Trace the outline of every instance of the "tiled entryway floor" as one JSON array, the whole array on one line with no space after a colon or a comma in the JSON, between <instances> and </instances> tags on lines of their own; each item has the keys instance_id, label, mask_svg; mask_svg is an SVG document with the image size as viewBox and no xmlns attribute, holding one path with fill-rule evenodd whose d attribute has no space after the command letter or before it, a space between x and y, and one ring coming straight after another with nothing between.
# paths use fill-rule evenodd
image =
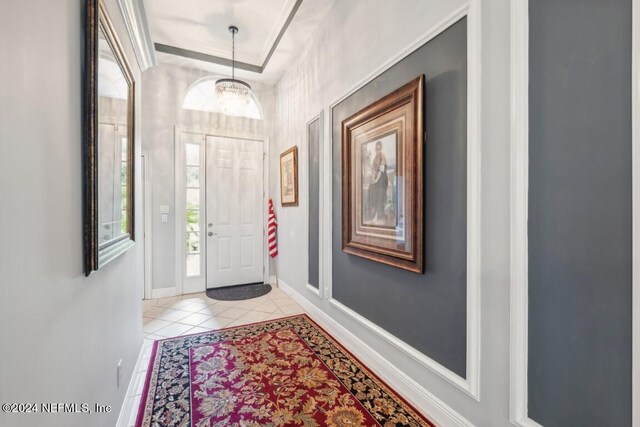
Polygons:
<instances>
[{"instance_id":1,"label":"tiled entryway floor","mask_svg":"<svg viewBox=\"0 0 640 427\"><path fill-rule=\"evenodd\" d=\"M135 388L132 396L128 396L123 416L128 414L128 420L127 426L134 426L151 354L153 341L176 336L205 332L212 330L279 318L292 315L304 313L302 308L280 289L274 287L270 293L261 297L240 301L219 301L211 299L202 293L143 301L143 317L144 347L142 359L138 371L134 374Z\"/></svg>"}]
</instances>

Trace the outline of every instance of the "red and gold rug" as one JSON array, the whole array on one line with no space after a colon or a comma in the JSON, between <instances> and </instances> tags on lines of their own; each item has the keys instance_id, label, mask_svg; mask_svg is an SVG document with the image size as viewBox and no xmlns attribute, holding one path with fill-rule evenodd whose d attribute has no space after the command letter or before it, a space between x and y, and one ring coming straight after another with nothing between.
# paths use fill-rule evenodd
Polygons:
<instances>
[{"instance_id":1,"label":"red and gold rug","mask_svg":"<svg viewBox=\"0 0 640 427\"><path fill-rule=\"evenodd\" d=\"M155 342L137 420L136 427L203 427L314 426L347 427L364 426L434 426L431 422L414 409L305 314L281 319L164 340Z\"/></svg>"}]
</instances>

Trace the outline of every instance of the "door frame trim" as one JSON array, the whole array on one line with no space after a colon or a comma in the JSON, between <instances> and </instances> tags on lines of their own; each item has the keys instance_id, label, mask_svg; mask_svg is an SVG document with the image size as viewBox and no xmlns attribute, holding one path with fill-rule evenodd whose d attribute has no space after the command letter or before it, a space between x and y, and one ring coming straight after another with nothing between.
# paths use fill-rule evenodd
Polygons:
<instances>
[{"instance_id":1,"label":"door frame trim","mask_svg":"<svg viewBox=\"0 0 640 427\"><path fill-rule=\"evenodd\" d=\"M206 160L206 136L263 141L263 246L263 281L268 284L270 268L267 247L267 224L266 205L270 195L270 138L266 135L259 133L229 131L216 128L197 128L174 126L174 132L175 150L174 161L175 181L174 198L175 264L176 295L182 295L184 287L184 253L182 243L184 214L180 206L185 196L183 181L185 166L181 155L184 143L181 137L183 133L196 134L203 136L204 156ZM200 253L203 258L203 272L204 284L203 293L206 289L206 267L207 247L203 244ZM201 183L206 194L206 164L203 164L204 172L201 176ZM206 204L201 206L201 212L204 212L206 217Z\"/></svg>"},{"instance_id":2,"label":"door frame trim","mask_svg":"<svg viewBox=\"0 0 640 427\"><path fill-rule=\"evenodd\" d=\"M148 150L142 150L140 157L141 165L144 172L142 178L141 176L143 193L142 201L143 205L142 209L143 215L143 240L144 276L143 299L151 299L152 295L152 275L153 271L152 266L152 208L152 183L149 156Z\"/></svg>"}]
</instances>

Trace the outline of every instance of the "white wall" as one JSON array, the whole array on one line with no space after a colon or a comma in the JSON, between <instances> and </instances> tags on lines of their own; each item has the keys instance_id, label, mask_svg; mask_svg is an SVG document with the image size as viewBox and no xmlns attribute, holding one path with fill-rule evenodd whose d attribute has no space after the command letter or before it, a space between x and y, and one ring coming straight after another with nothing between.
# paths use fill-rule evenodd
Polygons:
<instances>
[{"instance_id":1,"label":"white wall","mask_svg":"<svg viewBox=\"0 0 640 427\"><path fill-rule=\"evenodd\" d=\"M205 133L219 131L270 137L272 141L275 110L274 103L274 86L248 81L263 108L264 120L230 117L220 114L182 109L183 98L191 85L200 79L212 75L205 71L165 64L160 64L142 73L142 96L145 107L142 113L143 150L149 153L150 160L149 165L152 178L152 258L152 289L171 288L176 286L175 270L176 260L175 223L175 145L174 128ZM170 205L169 223L160 223L160 205Z\"/></svg>"},{"instance_id":2,"label":"white wall","mask_svg":"<svg viewBox=\"0 0 640 427\"><path fill-rule=\"evenodd\" d=\"M475 400L330 305L327 300L320 300L305 287L307 280L307 241L306 226L307 188L303 180L300 186L301 206L294 208L283 208L277 203L279 230L279 266L281 279L379 353L398 366L413 379L476 426L508 426L509 334L509 106L509 2L505 0L480 1L481 25L481 87L482 215L481 302L482 324L481 333L480 402ZM393 58L446 17L467 2L459 0L406 0L390 2L383 0L338 0L321 24L317 33L277 85L276 102L276 132L277 154L295 144L301 149L300 176L306 177L306 122L323 109L325 116L324 145L328 144L330 135L330 105L375 70ZM278 158L276 154L272 158L272 193L278 198ZM331 174L331 165L325 163L325 174Z\"/></svg>"},{"instance_id":3,"label":"white wall","mask_svg":"<svg viewBox=\"0 0 640 427\"><path fill-rule=\"evenodd\" d=\"M84 278L82 258L82 77L84 2L77 0L46 2L34 0L3 0L0 4L0 134L0 226L0 402L49 402L101 404L114 407L111 413L102 415L34 414L21 415L0 413L0 426L114 426L142 343L141 297L142 289L141 240L131 250L88 278ZM106 0L108 9L139 81L139 72L116 0ZM116 364L123 359L124 371L120 388L116 388ZM141 149L138 137L136 150ZM138 214L136 224L143 220Z\"/></svg>"}]
</instances>

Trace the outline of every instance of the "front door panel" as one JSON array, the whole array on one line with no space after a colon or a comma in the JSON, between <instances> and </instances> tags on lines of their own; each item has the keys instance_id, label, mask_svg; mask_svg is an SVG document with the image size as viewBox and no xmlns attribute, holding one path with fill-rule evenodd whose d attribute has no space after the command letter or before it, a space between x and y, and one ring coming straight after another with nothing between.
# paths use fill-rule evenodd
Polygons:
<instances>
[{"instance_id":1,"label":"front door panel","mask_svg":"<svg viewBox=\"0 0 640 427\"><path fill-rule=\"evenodd\" d=\"M263 141L217 137L207 137L207 179L206 192L207 214L206 228L207 238L207 289L263 281Z\"/></svg>"}]
</instances>

